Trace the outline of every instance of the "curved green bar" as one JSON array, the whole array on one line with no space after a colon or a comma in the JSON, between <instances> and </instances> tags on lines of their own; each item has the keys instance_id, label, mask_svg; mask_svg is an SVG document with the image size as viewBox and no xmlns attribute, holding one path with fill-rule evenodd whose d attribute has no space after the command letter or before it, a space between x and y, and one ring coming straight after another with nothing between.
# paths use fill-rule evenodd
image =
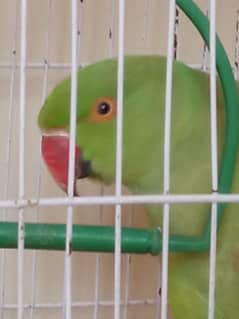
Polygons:
<instances>
[{"instance_id":1,"label":"curved green bar","mask_svg":"<svg viewBox=\"0 0 239 319\"><path fill-rule=\"evenodd\" d=\"M100 252L113 253L115 248L114 244L115 236L115 232L113 227L109 226L81 225L73 225L72 242L72 250L75 251ZM25 240L24 244L26 249L64 250L65 250L66 230L66 224L51 224L25 223ZM160 231L156 229L151 230L128 228L122 228L122 252L127 253L144 254L148 253L156 255L161 251ZM17 248L18 240L18 224L14 222L0 222L0 248Z\"/></svg>"},{"instance_id":2,"label":"curved green bar","mask_svg":"<svg viewBox=\"0 0 239 319\"><path fill-rule=\"evenodd\" d=\"M225 141L220 169L218 191L220 193L226 193L230 192L236 162L239 139L239 125L238 120L239 116L238 101L238 97L236 85L229 60L228 59L222 44L218 37L216 39L216 61L217 69L221 82L224 94L226 107L226 116ZM194 252L208 250L210 245L210 240L211 218L209 213L209 219L201 237L199 238L195 237L171 236L169 240L169 247L170 251L185 251L183 252L194 251ZM209 23L206 17L196 5L193 1L185 0L177 0L176 3L184 12L194 24L209 47L210 40L209 37ZM222 221L225 204L222 203L218 205L217 215L218 213L218 227Z\"/></svg>"}]
</instances>

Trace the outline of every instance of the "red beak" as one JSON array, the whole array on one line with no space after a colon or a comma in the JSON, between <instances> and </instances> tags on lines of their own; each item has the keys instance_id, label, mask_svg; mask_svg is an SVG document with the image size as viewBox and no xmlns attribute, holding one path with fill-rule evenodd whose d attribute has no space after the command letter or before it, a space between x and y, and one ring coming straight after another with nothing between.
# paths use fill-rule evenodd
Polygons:
<instances>
[{"instance_id":1,"label":"red beak","mask_svg":"<svg viewBox=\"0 0 239 319\"><path fill-rule=\"evenodd\" d=\"M63 191L67 193L68 185L68 176L69 154L69 150L70 140L67 135L43 135L42 138L41 148L43 157L48 169L58 185ZM78 196L76 188L76 182L77 178L80 174L80 159L81 153L80 149L77 145L75 148L75 165L74 188L74 196Z\"/></svg>"}]
</instances>

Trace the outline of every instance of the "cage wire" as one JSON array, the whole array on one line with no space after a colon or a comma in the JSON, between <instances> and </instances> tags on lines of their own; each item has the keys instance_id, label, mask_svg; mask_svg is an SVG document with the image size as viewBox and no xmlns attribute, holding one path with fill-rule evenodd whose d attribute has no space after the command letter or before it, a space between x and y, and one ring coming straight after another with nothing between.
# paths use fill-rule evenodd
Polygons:
<instances>
[{"instance_id":1,"label":"cage wire","mask_svg":"<svg viewBox=\"0 0 239 319\"><path fill-rule=\"evenodd\" d=\"M217 205L221 202L239 202L238 194L223 195L218 193L217 139L215 34L216 26L220 25L220 37L228 50L232 63L235 77L238 78L239 53L239 10L237 1L231 1L230 9L223 1L195 1L207 14L210 21L210 52L184 16L176 7L176 1L143 0L139 1L105 0L99 3L94 1L78 1L60 2L56 0L34 1L3 0L0 5L1 41L0 59L1 79L1 136L0 175L3 182L0 187L1 196L0 205L2 222L17 221L17 249L1 249L0 260L0 318L68 318L159 318L166 319L172 316L168 308L168 256L170 204L187 202L194 203L204 202L212 203L208 319L214 319L214 300L215 280ZM124 66L124 54L167 54L164 157L164 187L162 195L129 195L127 190L122 187L122 133ZM187 194L177 195L170 194L170 144L171 122L172 64L174 58L182 60L193 67L210 71L211 103L211 136L212 194L191 195ZM77 87L77 68L98 60L114 56L118 57L116 178L114 187L104 187L84 181L80 182L81 197L73 197L74 161L73 151L75 143ZM68 196L64 196L57 188L42 163L40 153L40 135L36 120L40 108L51 89L70 72L72 83L71 89L70 148ZM146 227L148 221L141 207L142 203L161 203L164 207L162 259L162 273L159 258L146 255L122 254L121 242L123 234L122 226ZM71 248L73 224L115 225L115 239L114 254L73 252ZM27 250L25 239L26 223L39 223L66 224L66 238L63 251ZM188 47L188 40L196 45Z\"/></svg>"}]
</instances>

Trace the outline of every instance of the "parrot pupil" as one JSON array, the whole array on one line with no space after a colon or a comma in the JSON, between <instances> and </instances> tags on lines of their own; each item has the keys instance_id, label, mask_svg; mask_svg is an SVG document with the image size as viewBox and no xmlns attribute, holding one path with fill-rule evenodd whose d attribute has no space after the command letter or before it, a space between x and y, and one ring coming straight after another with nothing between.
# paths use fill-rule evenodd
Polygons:
<instances>
[{"instance_id":1,"label":"parrot pupil","mask_svg":"<svg viewBox=\"0 0 239 319\"><path fill-rule=\"evenodd\" d=\"M98 113L101 115L106 115L110 110L110 106L107 102L103 102L99 104L98 107Z\"/></svg>"}]
</instances>

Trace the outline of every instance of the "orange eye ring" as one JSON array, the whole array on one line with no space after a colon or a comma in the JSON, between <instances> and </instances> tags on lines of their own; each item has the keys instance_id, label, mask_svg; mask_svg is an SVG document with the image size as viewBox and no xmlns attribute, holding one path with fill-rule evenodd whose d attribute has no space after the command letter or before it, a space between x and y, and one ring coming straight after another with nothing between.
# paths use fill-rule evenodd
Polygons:
<instances>
[{"instance_id":1,"label":"orange eye ring","mask_svg":"<svg viewBox=\"0 0 239 319\"><path fill-rule=\"evenodd\" d=\"M113 119L116 115L116 101L112 98L106 97L102 97L98 99L97 99L94 104L92 110L90 114L90 121L97 123L99 123L109 121Z\"/></svg>"}]
</instances>

